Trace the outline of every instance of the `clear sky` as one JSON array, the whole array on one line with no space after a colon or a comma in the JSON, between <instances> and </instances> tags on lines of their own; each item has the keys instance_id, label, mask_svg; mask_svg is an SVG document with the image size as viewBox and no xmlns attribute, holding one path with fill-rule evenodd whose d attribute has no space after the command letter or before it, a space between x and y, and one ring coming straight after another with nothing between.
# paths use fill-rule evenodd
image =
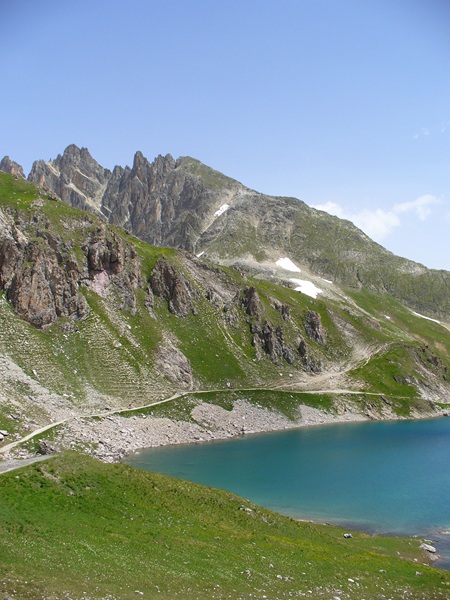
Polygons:
<instances>
[{"instance_id":1,"label":"clear sky","mask_svg":"<svg viewBox=\"0 0 450 600\"><path fill-rule=\"evenodd\" d=\"M350 219L388 249L434 268L450 268L450 1L443 0L0 0L0 123L0 153L20 162L28 174L33 160L55 158L70 143L88 147L93 157L105 167L130 164L137 149L150 159L160 154L189 155L257 190L268 194L292 196Z\"/></svg>"}]
</instances>

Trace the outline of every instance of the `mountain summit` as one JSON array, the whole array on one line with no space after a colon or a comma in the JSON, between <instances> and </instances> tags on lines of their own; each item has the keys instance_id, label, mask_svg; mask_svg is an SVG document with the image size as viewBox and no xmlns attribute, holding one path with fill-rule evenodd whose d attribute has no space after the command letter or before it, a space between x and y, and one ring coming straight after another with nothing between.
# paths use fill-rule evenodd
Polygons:
<instances>
[{"instance_id":1,"label":"mountain summit","mask_svg":"<svg viewBox=\"0 0 450 600\"><path fill-rule=\"evenodd\" d=\"M35 161L27 180L53 192L70 205L93 212L110 224L120 225L144 241L156 246L181 248L221 264L238 264L241 268L262 271L271 277L278 274L277 260L288 256L307 275L352 288L363 289L395 297L414 310L435 317L448 319L450 315L450 272L429 269L415 262L396 256L376 243L351 223L310 207L298 199L263 195L189 157L174 159L171 155L159 156L151 163L140 151L135 154L132 167L115 167L112 172L98 164L86 148L70 145L53 161ZM14 162L16 172L21 167Z\"/></svg>"}]
</instances>

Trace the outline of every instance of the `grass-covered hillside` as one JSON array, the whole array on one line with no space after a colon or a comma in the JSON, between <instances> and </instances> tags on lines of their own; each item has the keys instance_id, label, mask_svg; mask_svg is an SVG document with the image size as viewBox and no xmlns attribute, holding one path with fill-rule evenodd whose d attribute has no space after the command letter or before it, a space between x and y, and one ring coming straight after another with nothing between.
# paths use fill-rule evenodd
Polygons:
<instances>
[{"instance_id":1,"label":"grass-covered hillside","mask_svg":"<svg viewBox=\"0 0 450 600\"><path fill-rule=\"evenodd\" d=\"M450 573L420 564L426 558L419 548L421 540L378 537L355 533L348 539L343 537L344 531L335 527L297 522L254 505L232 494L119 465L111 466L73 453L64 455L0 476L0 591L11 597L25 599L50 598L93 599L170 598L260 598L277 599L294 597L370 599L381 598L425 600L449 598Z\"/></svg>"},{"instance_id":2,"label":"grass-covered hillside","mask_svg":"<svg viewBox=\"0 0 450 600\"><path fill-rule=\"evenodd\" d=\"M179 392L210 391L208 402L222 404L227 393L230 402L255 389L282 390L266 398L264 405L281 411L281 391L327 391L327 411L342 411L346 406L375 418L432 414L448 399L448 367L450 363L450 337L447 325L420 317L390 296L328 284L316 299L296 291L284 280L232 268L220 267L182 251L152 247L119 228L110 228L94 215L73 208L24 181L0 173L0 377L1 383L0 426L11 434L3 444L42 425L81 414L146 405ZM324 400L317 396L309 401L324 409ZM345 397L344 390L359 392Z\"/></svg>"}]
</instances>

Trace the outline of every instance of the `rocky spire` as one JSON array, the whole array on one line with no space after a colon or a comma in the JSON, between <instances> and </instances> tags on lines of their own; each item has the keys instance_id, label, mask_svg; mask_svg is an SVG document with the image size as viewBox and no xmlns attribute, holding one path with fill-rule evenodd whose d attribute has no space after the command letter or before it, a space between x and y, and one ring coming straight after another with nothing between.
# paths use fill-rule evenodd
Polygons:
<instances>
[{"instance_id":1,"label":"rocky spire","mask_svg":"<svg viewBox=\"0 0 450 600\"><path fill-rule=\"evenodd\" d=\"M0 171L8 173L17 178L19 177L25 179L25 175L22 166L9 158L9 156L5 156L0 163Z\"/></svg>"}]
</instances>

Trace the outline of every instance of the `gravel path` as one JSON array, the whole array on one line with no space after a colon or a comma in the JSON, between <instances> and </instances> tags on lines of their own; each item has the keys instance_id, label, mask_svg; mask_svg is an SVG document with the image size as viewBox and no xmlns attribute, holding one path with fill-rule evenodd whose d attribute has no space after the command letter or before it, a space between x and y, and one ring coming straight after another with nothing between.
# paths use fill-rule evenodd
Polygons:
<instances>
[{"instance_id":1,"label":"gravel path","mask_svg":"<svg viewBox=\"0 0 450 600\"><path fill-rule=\"evenodd\" d=\"M1 474L21 468L33 463L43 461L52 458L52 455L38 455L40 456L35 456L25 459L8 459L0 462L0 474Z\"/></svg>"}]
</instances>

